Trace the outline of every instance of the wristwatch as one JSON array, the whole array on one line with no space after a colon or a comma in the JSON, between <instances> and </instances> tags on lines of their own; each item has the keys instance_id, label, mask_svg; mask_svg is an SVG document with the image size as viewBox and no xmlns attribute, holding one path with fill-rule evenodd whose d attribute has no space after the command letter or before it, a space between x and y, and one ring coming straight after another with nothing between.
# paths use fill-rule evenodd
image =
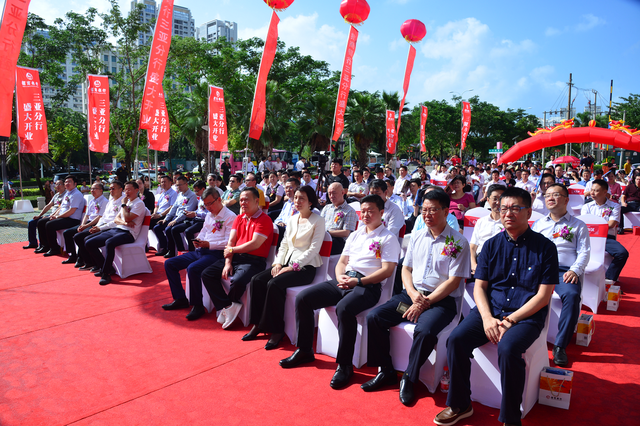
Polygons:
<instances>
[{"instance_id":1,"label":"wristwatch","mask_svg":"<svg viewBox=\"0 0 640 426\"><path fill-rule=\"evenodd\" d=\"M357 277L358 283L357 285L360 286L364 285L362 283L361 277Z\"/></svg>"}]
</instances>

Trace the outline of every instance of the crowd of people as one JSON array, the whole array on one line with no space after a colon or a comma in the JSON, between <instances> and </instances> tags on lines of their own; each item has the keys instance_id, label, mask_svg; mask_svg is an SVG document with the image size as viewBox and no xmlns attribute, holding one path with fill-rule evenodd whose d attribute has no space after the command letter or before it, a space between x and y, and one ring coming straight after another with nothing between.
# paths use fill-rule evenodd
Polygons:
<instances>
[{"instance_id":1,"label":"crowd of people","mask_svg":"<svg viewBox=\"0 0 640 426\"><path fill-rule=\"evenodd\" d=\"M145 216L150 215L150 230L157 238L156 256L162 256L173 300L161 307L166 311L187 309L186 320L195 321L207 314L203 299L203 285L212 301L223 330L233 325L243 307L242 298L250 285L249 320L252 327L241 339L248 342L267 335L266 351L279 347L284 336L284 310L287 288L320 282L301 291L295 301L298 349L279 363L282 368L294 368L313 361L314 310L335 305L338 319L339 344L331 387L338 390L351 383L354 372L352 361L358 329L356 315L368 309L368 365L378 367L378 374L360 387L367 393L389 386L398 386L400 402L410 406L415 399L414 385L419 379L420 369L436 346L438 334L457 316L457 302L467 281L475 283L473 295L477 306L455 327L447 343L447 358L451 379L446 408L433 419L436 424L450 425L473 414L470 396L470 360L473 349L489 342L498 346L502 394L499 422L519 425L526 366L521 356L544 329L549 303L554 290L563 302L552 354L554 363L562 368L568 364L566 350L578 321L583 274L590 257L590 239L587 227L568 210L570 184L584 185L586 199L581 211L608 219L609 231L606 249L614 258L605 275L609 283L617 282L629 254L615 238L623 227L621 211L637 211L640 206L640 169L629 173L593 173L587 165L575 173L560 166L544 168L529 161L514 167L480 164L473 157L467 167L455 156L449 165L436 165L431 177L421 164L410 175L407 166L381 168L344 168L341 159L332 159L329 170L314 180L304 161L296 172L264 168L242 174L212 174L191 184L181 173L162 175L154 192L146 180L113 181L109 186L109 197L104 197L104 183L93 182L88 203L80 192L74 175L54 183L53 194L47 206L29 222L28 248L47 256L61 255L56 232L63 229L67 258L62 262L95 273L101 286L111 283L115 247L137 240ZM405 320L416 324L407 368L399 381L391 357L389 329ZM319 253L327 232L332 240L331 255L339 255L333 279L315 276L324 262ZM470 242L463 235L465 212L481 205L491 211L476 223ZM393 297L380 301L384 282L393 287ZM271 265L266 262L277 231L277 253ZM411 234L403 257L401 244L404 231ZM528 222L534 210L544 215L530 227ZM179 274L187 269L189 297Z\"/></svg>"}]
</instances>

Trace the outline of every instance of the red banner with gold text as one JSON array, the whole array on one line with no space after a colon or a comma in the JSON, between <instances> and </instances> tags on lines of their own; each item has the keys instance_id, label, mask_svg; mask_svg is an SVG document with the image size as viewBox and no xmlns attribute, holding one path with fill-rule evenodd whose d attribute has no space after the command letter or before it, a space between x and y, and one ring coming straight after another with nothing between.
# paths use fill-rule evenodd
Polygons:
<instances>
[{"instance_id":1,"label":"red banner with gold text","mask_svg":"<svg viewBox=\"0 0 640 426\"><path fill-rule=\"evenodd\" d=\"M279 17L275 11L273 11L270 23L262 57L255 90L250 122L249 137L256 140L260 139L266 117L266 86L267 78L274 60L277 47Z\"/></svg>"},{"instance_id":2,"label":"red banner with gold text","mask_svg":"<svg viewBox=\"0 0 640 426\"><path fill-rule=\"evenodd\" d=\"M227 126L224 94L224 90L221 88L213 86L209 86L210 91L209 96L208 124L209 126L209 151L228 151L228 146Z\"/></svg>"},{"instance_id":3,"label":"red banner with gold text","mask_svg":"<svg viewBox=\"0 0 640 426\"><path fill-rule=\"evenodd\" d=\"M358 31L352 26L351 26L342 70L340 84L336 106L334 120L334 131L332 139L336 141L339 139L344 129L344 115L346 108L350 88L352 72L352 63L355 52L358 35Z\"/></svg>"},{"instance_id":4,"label":"red banner with gold text","mask_svg":"<svg viewBox=\"0 0 640 426\"><path fill-rule=\"evenodd\" d=\"M396 142L395 117L395 112L387 109L386 114L386 138L387 152L391 154L395 154L396 146Z\"/></svg>"},{"instance_id":5,"label":"red banner with gold text","mask_svg":"<svg viewBox=\"0 0 640 426\"><path fill-rule=\"evenodd\" d=\"M16 101L17 121L16 126L18 130L17 134L20 153L48 153L48 139L47 126L38 69L16 67L15 75L16 85Z\"/></svg>"},{"instance_id":6,"label":"red banner with gold text","mask_svg":"<svg viewBox=\"0 0 640 426\"><path fill-rule=\"evenodd\" d=\"M0 30L0 51L2 55L2 59L0 62L0 136L10 137L11 132L12 110L12 100L15 84L15 70L20 52L23 37L27 19L30 0L6 0L2 18L2 22Z\"/></svg>"},{"instance_id":7,"label":"red banner with gold text","mask_svg":"<svg viewBox=\"0 0 640 426\"><path fill-rule=\"evenodd\" d=\"M172 21L174 0L162 0L160 11L157 17L152 45L150 51L142 102L139 126L140 129L151 129L153 115L158 108L153 99L163 91L162 84L166 66L167 57L171 42L173 19Z\"/></svg>"},{"instance_id":8,"label":"red banner with gold text","mask_svg":"<svg viewBox=\"0 0 640 426\"><path fill-rule=\"evenodd\" d=\"M150 149L167 152L168 151L170 135L170 126L165 101L164 93L160 90L155 97L154 108L150 111L151 116L149 121L150 125L147 131L149 146Z\"/></svg>"},{"instance_id":9,"label":"red banner with gold text","mask_svg":"<svg viewBox=\"0 0 640 426\"><path fill-rule=\"evenodd\" d=\"M461 143L461 149L464 150L466 146L466 142L468 134L470 129L471 113L471 108L469 102L462 102L463 109L462 110L462 120Z\"/></svg>"},{"instance_id":10,"label":"red banner with gold text","mask_svg":"<svg viewBox=\"0 0 640 426\"><path fill-rule=\"evenodd\" d=\"M397 140L401 122L401 117L405 102L407 93L409 88L410 78L414 64L416 54L416 50L411 44L409 51L405 72L403 87L403 96L400 103L396 134L396 143Z\"/></svg>"},{"instance_id":11,"label":"red banner with gold text","mask_svg":"<svg viewBox=\"0 0 640 426\"><path fill-rule=\"evenodd\" d=\"M87 83L88 112L87 116L88 124L88 138L90 151L102 153L109 153L110 115L109 82L107 76L91 75L87 75Z\"/></svg>"},{"instance_id":12,"label":"red banner with gold text","mask_svg":"<svg viewBox=\"0 0 640 426\"><path fill-rule=\"evenodd\" d=\"M426 135L426 125L428 113L428 108L425 106L421 106L420 131L420 151L422 152L426 152L426 147L425 143Z\"/></svg>"}]
</instances>

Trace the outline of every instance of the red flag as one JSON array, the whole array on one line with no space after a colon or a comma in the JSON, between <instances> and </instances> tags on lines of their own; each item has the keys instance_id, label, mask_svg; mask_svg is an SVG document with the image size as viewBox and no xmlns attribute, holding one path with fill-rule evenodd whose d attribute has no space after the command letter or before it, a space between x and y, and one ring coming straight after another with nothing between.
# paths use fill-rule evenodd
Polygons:
<instances>
[{"instance_id":1,"label":"red flag","mask_svg":"<svg viewBox=\"0 0 640 426\"><path fill-rule=\"evenodd\" d=\"M421 146L420 151L422 152L426 152L425 140L426 136L426 125L428 113L428 108L425 106L421 106L421 110L420 131L420 142Z\"/></svg>"},{"instance_id":2,"label":"red flag","mask_svg":"<svg viewBox=\"0 0 640 426\"><path fill-rule=\"evenodd\" d=\"M209 151L228 151L228 146L227 123L224 96L224 90L225 89L213 86L209 86L210 91L209 98L208 120L209 126Z\"/></svg>"},{"instance_id":3,"label":"red flag","mask_svg":"<svg viewBox=\"0 0 640 426\"><path fill-rule=\"evenodd\" d=\"M153 115L158 106L154 104L154 98L160 94L163 90L162 86L166 65L167 57L171 43L172 31L172 20L174 0L162 0L160 11L156 22L153 40L148 63L142 102L139 129L151 129Z\"/></svg>"},{"instance_id":4,"label":"red flag","mask_svg":"<svg viewBox=\"0 0 640 426\"><path fill-rule=\"evenodd\" d=\"M395 112L387 109L386 114L386 136L387 152L391 154L395 154L396 146L396 140L397 142L395 127Z\"/></svg>"},{"instance_id":5,"label":"red flag","mask_svg":"<svg viewBox=\"0 0 640 426\"><path fill-rule=\"evenodd\" d=\"M107 76L91 75L87 76L88 83L87 87L88 107L88 112L87 116L88 122L88 138L90 151L104 153L108 153L109 149L110 104L109 93L109 82Z\"/></svg>"},{"instance_id":6,"label":"red flag","mask_svg":"<svg viewBox=\"0 0 640 426\"><path fill-rule=\"evenodd\" d=\"M44 108L38 69L19 67L15 70L16 88L17 121L19 153L48 153L48 140L47 125Z\"/></svg>"},{"instance_id":7,"label":"red flag","mask_svg":"<svg viewBox=\"0 0 640 426\"><path fill-rule=\"evenodd\" d=\"M469 102L462 102L463 109L462 112L462 120L461 143L461 147L463 151L466 146L466 140L470 129L471 113L471 108Z\"/></svg>"},{"instance_id":8,"label":"red flag","mask_svg":"<svg viewBox=\"0 0 640 426\"><path fill-rule=\"evenodd\" d=\"M344 129L344 115L346 108L350 87L352 72L352 62L356 47L359 32L351 25L342 71L339 90L337 100L334 119L334 131L332 139L336 141L339 139Z\"/></svg>"},{"instance_id":9,"label":"red flag","mask_svg":"<svg viewBox=\"0 0 640 426\"><path fill-rule=\"evenodd\" d=\"M6 0L2 18L2 22L0 30L0 51L2 54L2 60L0 63L0 136L10 137L11 132L12 110L12 97L15 85L15 71L20 51L28 14L28 7L31 0Z\"/></svg>"},{"instance_id":10,"label":"red flag","mask_svg":"<svg viewBox=\"0 0 640 426\"><path fill-rule=\"evenodd\" d=\"M150 149L167 152L168 150L170 135L170 126L165 101L164 93L161 90L155 97L154 108L150 111L152 115L149 120L150 125L147 131L149 146Z\"/></svg>"},{"instance_id":11,"label":"red flag","mask_svg":"<svg viewBox=\"0 0 640 426\"><path fill-rule=\"evenodd\" d=\"M400 105L398 119L396 134L396 143L397 141L398 135L401 121L401 117L404 106L405 101L407 92L409 87L410 79L413 67L416 54L416 50L411 44L409 52L406 66L403 87L403 96Z\"/></svg>"},{"instance_id":12,"label":"red flag","mask_svg":"<svg viewBox=\"0 0 640 426\"><path fill-rule=\"evenodd\" d=\"M277 48L278 30L279 17L275 11L273 11L264 48L257 80L252 109L249 133L249 137L256 140L260 139L266 117L266 86L267 78L274 60Z\"/></svg>"}]
</instances>

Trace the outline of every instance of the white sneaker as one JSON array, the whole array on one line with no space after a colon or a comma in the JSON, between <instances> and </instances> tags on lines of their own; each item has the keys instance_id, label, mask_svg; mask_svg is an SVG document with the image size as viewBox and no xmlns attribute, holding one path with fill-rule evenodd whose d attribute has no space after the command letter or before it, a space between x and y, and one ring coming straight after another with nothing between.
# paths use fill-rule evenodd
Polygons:
<instances>
[{"instance_id":1,"label":"white sneaker","mask_svg":"<svg viewBox=\"0 0 640 426\"><path fill-rule=\"evenodd\" d=\"M217 317L217 321L219 324L223 324L225 323L226 315L226 309L222 309L222 310L218 312Z\"/></svg>"},{"instance_id":2,"label":"white sneaker","mask_svg":"<svg viewBox=\"0 0 640 426\"><path fill-rule=\"evenodd\" d=\"M221 328L226 329L237 319L239 312L243 305L240 303L232 302L232 305L224 310L225 312L225 321Z\"/></svg>"}]
</instances>

